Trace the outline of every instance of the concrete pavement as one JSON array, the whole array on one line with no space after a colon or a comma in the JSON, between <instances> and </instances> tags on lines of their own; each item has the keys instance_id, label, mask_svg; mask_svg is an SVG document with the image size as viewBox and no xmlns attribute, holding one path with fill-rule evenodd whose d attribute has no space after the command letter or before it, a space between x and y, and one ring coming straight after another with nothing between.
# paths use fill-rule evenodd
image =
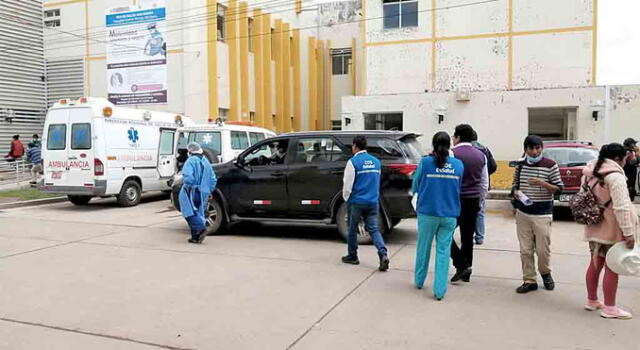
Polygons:
<instances>
[{"instance_id":1,"label":"concrete pavement","mask_svg":"<svg viewBox=\"0 0 640 350\"><path fill-rule=\"evenodd\" d=\"M638 346L635 338L639 320L610 321L580 309L585 296L584 271L589 258L585 243L581 242L581 227L566 220L554 223L552 249L557 290L518 295L513 290L522 282L513 218L495 213L487 217L487 243L477 250L471 283L452 287L441 303L432 298L431 272L425 289L419 292L411 285L416 236L414 219L403 222L387 240L392 260L389 273L376 272L377 258L373 246L361 247L359 266L342 265L339 259L346 249L335 230L326 227L237 225L225 236L209 236L203 245L187 245L187 227L177 212L168 209L168 201L152 199L135 208L118 208L113 200L102 200L80 208L67 203L0 211L0 349L412 349L534 349L541 348L564 349L630 349ZM624 278L620 279L619 304L640 314L640 279Z\"/></svg>"}]
</instances>

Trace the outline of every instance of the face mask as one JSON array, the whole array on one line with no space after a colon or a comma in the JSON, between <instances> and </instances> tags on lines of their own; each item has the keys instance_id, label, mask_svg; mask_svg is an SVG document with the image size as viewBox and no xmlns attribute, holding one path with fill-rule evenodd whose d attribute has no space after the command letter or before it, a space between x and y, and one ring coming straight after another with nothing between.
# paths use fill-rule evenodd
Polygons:
<instances>
[{"instance_id":1,"label":"face mask","mask_svg":"<svg viewBox=\"0 0 640 350\"><path fill-rule=\"evenodd\" d=\"M527 162L531 164L535 164L539 162L543 157L541 153L538 157L533 157L528 155L526 156Z\"/></svg>"}]
</instances>

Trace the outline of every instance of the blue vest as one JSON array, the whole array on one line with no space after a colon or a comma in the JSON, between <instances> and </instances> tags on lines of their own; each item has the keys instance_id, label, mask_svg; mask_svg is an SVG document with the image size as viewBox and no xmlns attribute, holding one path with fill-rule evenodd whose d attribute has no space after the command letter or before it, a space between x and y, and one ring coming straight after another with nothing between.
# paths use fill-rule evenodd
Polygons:
<instances>
[{"instance_id":1,"label":"blue vest","mask_svg":"<svg viewBox=\"0 0 640 350\"><path fill-rule=\"evenodd\" d=\"M462 180L464 173L464 167L462 161L454 157L449 156L443 168L437 168L434 156L427 156L422 159L414 176L413 185L413 192L418 194L417 207L418 214L439 217L458 217L461 211L460 198Z\"/></svg>"},{"instance_id":2,"label":"blue vest","mask_svg":"<svg viewBox=\"0 0 640 350\"><path fill-rule=\"evenodd\" d=\"M349 203L368 204L378 204L379 198L380 181L381 175L381 164L378 159L366 153L361 153L352 157L350 160L354 168L356 173L352 190L348 201Z\"/></svg>"}]
</instances>

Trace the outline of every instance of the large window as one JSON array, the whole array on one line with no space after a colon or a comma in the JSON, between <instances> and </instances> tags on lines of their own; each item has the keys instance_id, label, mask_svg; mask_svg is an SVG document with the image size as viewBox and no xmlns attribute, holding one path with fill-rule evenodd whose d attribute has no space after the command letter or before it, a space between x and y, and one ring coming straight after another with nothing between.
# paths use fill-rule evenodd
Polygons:
<instances>
[{"instance_id":1,"label":"large window","mask_svg":"<svg viewBox=\"0 0 640 350\"><path fill-rule=\"evenodd\" d=\"M333 75L345 75L349 73L349 66L352 55L352 51L351 48L345 48L343 49L331 49L332 63L332 69Z\"/></svg>"},{"instance_id":2,"label":"large window","mask_svg":"<svg viewBox=\"0 0 640 350\"><path fill-rule=\"evenodd\" d=\"M263 133L251 132L250 133L250 139L251 145L253 145L264 139L265 139L265 135Z\"/></svg>"},{"instance_id":3,"label":"large window","mask_svg":"<svg viewBox=\"0 0 640 350\"><path fill-rule=\"evenodd\" d=\"M388 29L410 27L414 27L418 26L418 0L383 0L384 29Z\"/></svg>"},{"instance_id":4,"label":"large window","mask_svg":"<svg viewBox=\"0 0 640 350\"><path fill-rule=\"evenodd\" d=\"M365 130L403 130L403 113L381 113L379 114L365 114Z\"/></svg>"},{"instance_id":5,"label":"large window","mask_svg":"<svg viewBox=\"0 0 640 350\"><path fill-rule=\"evenodd\" d=\"M174 153L173 150L173 145L174 141L175 131L169 130L163 130L161 134L159 155L171 155Z\"/></svg>"},{"instance_id":6,"label":"large window","mask_svg":"<svg viewBox=\"0 0 640 350\"><path fill-rule=\"evenodd\" d=\"M47 150L62 150L66 149L66 124L51 124L48 129L47 146Z\"/></svg>"},{"instance_id":7,"label":"large window","mask_svg":"<svg viewBox=\"0 0 640 350\"><path fill-rule=\"evenodd\" d=\"M61 23L60 19L57 19L53 20L49 20L44 22L44 25L49 28L58 27L62 26L61 25Z\"/></svg>"},{"instance_id":8,"label":"large window","mask_svg":"<svg viewBox=\"0 0 640 350\"><path fill-rule=\"evenodd\" d=\"M45 18L56 17L60 16L60 9L54 9L50 10L45 10L44 12L44 16Z\"/></svg>"},{"instance_id":9,"label":"large window","mask_svg":"<svg viewBox=\"0 0 640 350\"><path fill-rule=\"evenodd\" d=\"M201 145L202 149L208 149L216 155L221 155L221 136L220 132L195 132L190 134L189 138L189 142L196 142Z\"/></svg>"},{"instance_id":10,"label":"large window","mask_svg":"<svg viewBox=\"0 0 640 350\"><path fill-rule=\"evenodd\" d=\"M217 4L217 25L218 41L225 42L226 37L225 24L225 15L226 7L220 4Z\"/></svg>"},{"instance_id":11,"label":"large window","mask_svg":"<svg viewBox=\"0 0 640 350\"><path fill-rule=\"evenodd\" d=\"M244 131L232 131L230 132L231 138L231 145L232 149L237 150L243 150L249 147L249 140L246 132Z\"/></svg>"},{"instance_id":12,"label":"large window","mask_svg":"<svg viewBox=\"0 0 640 350\"><path fill-rule=\"evenodd\" d=\"M71 141L71 149L76 150L84 150L91 149L91 124L87 123L83 123L79 124L72 124Z\"/></svg>"}]
</instances>

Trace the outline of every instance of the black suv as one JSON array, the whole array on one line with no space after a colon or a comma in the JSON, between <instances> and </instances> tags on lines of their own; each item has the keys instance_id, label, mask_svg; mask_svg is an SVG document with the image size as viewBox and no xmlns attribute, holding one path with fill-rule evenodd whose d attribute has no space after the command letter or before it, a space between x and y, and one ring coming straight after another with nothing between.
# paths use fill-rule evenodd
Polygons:
<instances>
[{"instance_id":1,"label":"black suv","mask_svg":"<svg viewBox=\"0 0 640 350\"><path fill-rule=\"evenodd\" d=\"M382 233L389 233L402 219L415 216L411 201L412 176L421 158L420 145L416 134L396 131L367 131L349 132L306 132L290 133L267 139L247 149L231 162L213 165L218 182L207 212L209 234L221 232L228 223L243 221L264 221L335 224L345 240L348 232L346 220L346 205L342 197L342 189L344 168L351 155L352 140L357 135L364 135L368 142L368 152L383 162L381 186L379 225ZM172 198L175 207L180 208L177 200L183 179L178 175L173 184ZM370 238L361 222L358 239L360 243L370 243Z\"/></svg>"}]
</instances>

